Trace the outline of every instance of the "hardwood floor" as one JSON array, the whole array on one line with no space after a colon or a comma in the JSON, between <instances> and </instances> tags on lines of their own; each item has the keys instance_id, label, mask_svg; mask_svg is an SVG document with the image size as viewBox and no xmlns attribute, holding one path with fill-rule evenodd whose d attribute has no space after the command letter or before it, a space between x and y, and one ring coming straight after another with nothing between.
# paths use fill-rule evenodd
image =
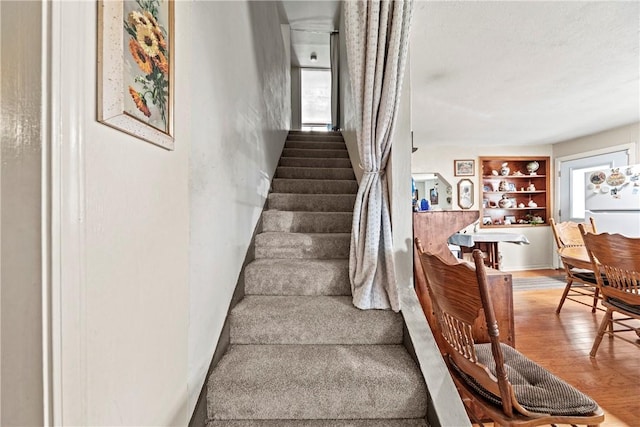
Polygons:
<instances>
[{"instance_id":1,"label":"hardwood floor","mask_svg":"<svg viewBox=\"0 0 640 427\"><path fill-rule=\"evenodd\" d=\"M550 289L548 290L522 291L514 292L514 301L516 344L518 350L547 369L595 399L606 413L605 422L601 426L640 426L640 350L632 344L605 336L595 358L590 358L589 353L602 317L602 311L592 314L589 308L571 301L566 301L559 316L554 313L563 289ZM561 274L561 270L539 270L526 272L512 272L513 278ZM633 332L626 336L637 340Z\"/></svg>"}]
</instances>

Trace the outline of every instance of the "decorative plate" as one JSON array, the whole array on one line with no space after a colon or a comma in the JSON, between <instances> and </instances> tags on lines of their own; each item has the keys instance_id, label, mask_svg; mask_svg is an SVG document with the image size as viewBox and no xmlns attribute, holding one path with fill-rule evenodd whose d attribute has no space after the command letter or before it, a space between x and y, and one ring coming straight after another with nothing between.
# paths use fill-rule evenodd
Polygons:
<instances>
[{"instance_id":1,"label":"decorative plate","mask_svg":"<svg viewBox=\"0 0 640 427\"><path fill-rule=\"evenodd\" d=\"M590 182L596 185L599 185L606 181L606 175L604 172L600 171L595 171L597 172L593 172L590 176Z\"/></svg>"},{"instance_id":2,"label":"decorative plate","mask_svg":"<svg viewBox=\"0 0 640 427\"><path fill-rule=\"evenodd\" d=\"M624 174L619 171L619 169L613 169L611 173L606 179L607 184L611 185L612 186L618 186L623 184L626 180L626 178Z\"/></svg>"}]
</instances>

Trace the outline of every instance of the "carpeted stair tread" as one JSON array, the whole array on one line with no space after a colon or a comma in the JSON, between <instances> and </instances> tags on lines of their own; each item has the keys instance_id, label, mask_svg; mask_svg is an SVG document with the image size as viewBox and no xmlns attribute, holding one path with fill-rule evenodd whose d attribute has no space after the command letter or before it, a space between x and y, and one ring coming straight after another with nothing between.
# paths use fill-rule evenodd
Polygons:
<instances>
[{"instance_id":1,"label":"carpeted stair tread","mask_svg":"<svg viewBox=\"0 0 640 427\"><path fill-rule=\"evenodd\" d=\"M329 168L347 168L352 169L350 158L316 158L294 157L280 157L279 166L304 167Z\"/></svg>"},{"instance_id":2,"label":"carpeted stair tread","mask_svg":"<svg viewBox=\"0 0 640 427\"><path fill-rule=\"evenodd\" d=\"M248 264L245 269L245 295L351 295L348 268L348 260L284 259L257 259Z\"/></svg>"},{"instance_id":3,"label":"carpeted stair tread","mask_svg":"<svg viewBox=\"0 0 640 427\"><path fill-rule=\"evenodd\" d=\"M268 210L298 211L333 212L353 212L356 196L355 194L305 194L283 193L268 193Z\"/></svg>"},{"instance_id":4,"label":"carpeted stair tread","mask_svg":"<svg viewBox=\"0 0 640 427\"><path fill-rule=\"evenodd\" d=\"M331 180L355 180L355 176L353 170L348 168L320 168L298 167L278 166L275 172L275 178L304 179Z\"/></svg>"},{"instance_id":5,"label":"carpeted stair tread","mask_svg":"<svg viewBox=\"0 0 640 427\"><path fill-rule=\"evenodd\" d=\"M232 310L230 318L230 344L401 344L403 339L403 321L400 314L389 310L361 310L353 306L351 296L247 296Z\"/></svg>"},{"instance_id":6,"label":"carpeted stair tread","mask_svg":"<svg viewBox=\"0 0 640 427\"><path fill-rule=\"evenodd\" d=\"M255 255L256 259L264 258L331 259L343 259L349 257L349 253L351 233L298 233L276 232L264 232L257 235L255 239Z\"/></svg>"},{"instance_id":7,"label":"carpeted stair tread","mask_svg":"<svg viewBox=\"0 0 640 427\"><path fill-rule=\"evenodd\" d=\"M265 233L269 231L288 232L317 233L351 233L353 212L316 212L267 210L263 212L262 219L262 229Z\"/></svg>"},{"instance_id":8,"label":"carpeted stair tread","mask_svg":"<svg viewBox=\"0 0 640 427\"><path fill-rule=\"evenodd\" d=\"M343 137L340 133L328 134L310 134L306 132L301 132L299 133L289 133L287 140L292 140L315 141L344 141Z\"/></svg>"},{"instance_id":9,"label":"carpeted stair tread","mask_svg":"<svg viewBox=\"0 0 640 427\"><path fill-rule=\"evenodd\" d=\"M208 422L207 427L427 427L428 425L424 419L382 419L338 420L333 419L331 420L213 420Z\"/></svg>"},{"instance_id":10,"label":"carpeted stair tread","mask_svg":"<svg viewBox=\"0 0 640 427\"><path fill-rule=\"evenodd\" d=\"M207 399L208 419L255 419L259 420L296 419L377 419L420 418L426 415L427 396L424 381L415 363L403 346L399 345L231 345L210 376Z\"/></svg>"},{"instance_id":11,"label":"carpeted stair tread","mask_svg":"<svg viewBox=\"0 0 640 427\"><path fill-rule=\"evenodd\" d=\"M316 194L357 194L358 186L356 179L342 179L338 180L330 179L292 179L274 178L272 182L272 191L278 193Z\"/></svg>"},{"instance_id":12,"label":"carpeted stair tread","mask_svg":"<svg viewBox=\"0 0 640 427\"><path fill-rule=\"evenodd\" d=\"M297 140L288 139L285 143L284 147L287 148L312 149L337 149L339 150L346 149L346 144L342 141L311 141Z\"/></svg>"},{"instance_id":13,"label":"carpeted stair tread","mask_svg":"<svg viewBox=\"0 0 640 427\"><path fill-rule=\"evenodd\" d=\"M283 157L298 157L317 158L315 157L324 158L349 158L347 149L308 149L288 148L284 147L282 154Z\"/></svg>"}]
</instances>

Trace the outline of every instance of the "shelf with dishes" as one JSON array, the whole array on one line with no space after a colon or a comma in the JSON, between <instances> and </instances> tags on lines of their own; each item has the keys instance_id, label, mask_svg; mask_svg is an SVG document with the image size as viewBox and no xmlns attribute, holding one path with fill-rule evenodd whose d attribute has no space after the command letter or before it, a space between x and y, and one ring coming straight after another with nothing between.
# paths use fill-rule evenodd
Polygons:
<instances>
[{"instance_id":1,"label":"shelf with dishes","mask_svg":"<svg viewBox=\"0 0 640 427\"><path fill-rule=\"evenodd\" d=\"M494 194L498 195L507 194L543 194L547 192L545 190L523 191L516 190L514 191L485 191L482 193L487 194Z\"/></svg>"},{"instance_id":2,"label":"shelf with dishes","mask_svg":"<svg viewBox=\"0 0 640 427\"><path fill-rule=\"evenodd\" d=\"M539 174L531 175L507 175L509 176L497 175L492 174L490 175L483 175L482 178L485 179L497 179L501 178L516 179L529 179L542 178L546 178L546 175L537 175Z\"/></svg>"},{"instance_id":3,"label":"shelf with dishes","mask_svg":"<svg viewBox=\"0 0 640 427\"><path fill-rule=\"evenodd\" d=\"M549 172L550 162L549 157L480 157L480 165L482 169L480 195L482 201L481 208L481 227L527 226L538 225L546 225L550 216Z\"/></svg>"},{"instance_id":4,"label":"shelf with dishes","mask_svg":"<svg viewBox=\"0 0 640 427\"><path fill-rule=\"evenodd\" d=\"M526 207L518 208L520 207L511 208L491 207L487 207L483 209L502 210L520 210L525 211L538 209L542 210L547 208L545 207Z\"/></svg>"}]
</instances>

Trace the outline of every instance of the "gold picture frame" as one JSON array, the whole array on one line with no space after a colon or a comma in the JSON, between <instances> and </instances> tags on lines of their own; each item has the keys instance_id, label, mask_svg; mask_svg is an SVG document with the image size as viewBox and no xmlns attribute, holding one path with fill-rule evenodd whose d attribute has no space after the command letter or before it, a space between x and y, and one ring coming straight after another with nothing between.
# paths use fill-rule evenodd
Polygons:
<instances>
[{"instance_id":1,"label":"gold picture frame","mask_svg":"<svg viewBox=\"0 0 640 427\"><path fill-rule=\"evenodd\" d=\"M173 50L174 20L174 0L100 0L98 4L98 95L97 116L99 122L169 150L174 150L173 124L174 54Z\"/></svg>"},{"instance_id":2,"label":"gold picture frame","mask_svg":"<svg viewBox=\"0 0 640 427\"><path fill-rule=\"evenodd\" d=\"M475 176L475 160L471 159L465 159L463 160L454 160L454 176Z\"/></svg>"},{"instance_id":3,"label":"gold picture frame","mask_svg":"<svg viewBox=\"0 0 640 427\"><path fill-rule=\"evenodd\" d=\"M458 193L458 206L462 209L471 209L474 203L474 186L473 182L469 179L462 179L457 183Z\"/></svg>"}]
</instances>

